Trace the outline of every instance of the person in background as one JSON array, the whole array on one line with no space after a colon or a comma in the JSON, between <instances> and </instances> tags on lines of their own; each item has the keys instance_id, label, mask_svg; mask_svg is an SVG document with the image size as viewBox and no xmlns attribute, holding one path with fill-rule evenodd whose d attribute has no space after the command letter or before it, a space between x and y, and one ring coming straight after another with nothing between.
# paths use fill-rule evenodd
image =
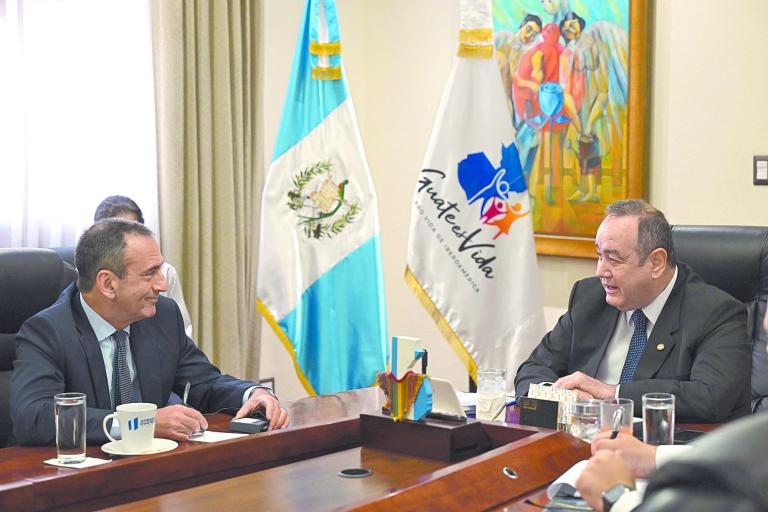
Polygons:
<instances>
[{"instance_id":1,"label":"person in background","mask_svg":"<svg viewBox=\"0 0 768 512\"><path fill-rule=\"evenodd\" d=\"M107 218L115 217L137 222L144 224L144 220L142 211L135 201L128 197L119 195L114 195L106 198L98 205L94 217L94 223ZM184 320L185 331L188 337L192 338L192 326L189 313L184 298L178 274L175 268L167 262L163 262L161 270L168 284L168 289L161 294L170 298L176 301Z\"/></svg>"},{"instance_id":2,"label":"person in background","mask_svg":"<svg viewBox=\"0 0 768 512\"><path fill-rule=\"evenodd\" d=\"M726 426L686 446L649 446L627 434L621 434L614 440L610 440L610 432L603 432L595 438L592 444L593 455L576 483L578 490L589 505L599 512L657 511L700 512L729 510L743 512L755 512L768 510L768 464L768 443L764 442L768 434L768 412L760 412ZM637 490L636 479L651 478L645 495ZM762 325L768 337L768 307Z\"/></svg>"}]
</instances>

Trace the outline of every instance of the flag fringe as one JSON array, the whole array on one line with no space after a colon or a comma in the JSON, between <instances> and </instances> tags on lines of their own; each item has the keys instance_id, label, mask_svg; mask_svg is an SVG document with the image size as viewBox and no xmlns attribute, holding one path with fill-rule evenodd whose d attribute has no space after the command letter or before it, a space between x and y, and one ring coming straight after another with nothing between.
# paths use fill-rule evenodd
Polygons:
<instances>
[{"instance_id":1,"label":"flag fringe","mask_svg":"<svg viewBox=\"0 0 768 512\"><path fill-rule=\"evenodd\" d=\"M473 381L477 382L477 364L447 321L442 315L409 267L406 267L404 278L407 284L427 311L444 337L466 368Z\"/></svg>"},{"instance_id":2,"label":"flag fringe","mask_svg":"<svg viewBox=\"0 0 768 512\"><path fill-rule=\"evenodd\" d=\"M317 393L300 367L298 363L292 342L282 329L269 310L260 299L257 299L257 308L278 337L288 352L292 359L295 370L302 385L310 396L317 396Z\"/></svg>"}]
</instances>

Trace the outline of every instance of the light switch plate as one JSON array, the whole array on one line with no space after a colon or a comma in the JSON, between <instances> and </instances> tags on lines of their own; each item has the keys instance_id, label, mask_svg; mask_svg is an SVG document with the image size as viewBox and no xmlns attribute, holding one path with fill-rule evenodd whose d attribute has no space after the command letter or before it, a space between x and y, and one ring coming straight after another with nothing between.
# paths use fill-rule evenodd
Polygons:
<instances>
[{"instance_id":1,"label":"light switch plate","mask_svg":"<svg viewBox=\"0 0 768 512\"><path fill-rule=\"evenodd\" d=\"M755 155L753 158L753 185L768 185L768 155Z\"/></svg>"}]
</instances>

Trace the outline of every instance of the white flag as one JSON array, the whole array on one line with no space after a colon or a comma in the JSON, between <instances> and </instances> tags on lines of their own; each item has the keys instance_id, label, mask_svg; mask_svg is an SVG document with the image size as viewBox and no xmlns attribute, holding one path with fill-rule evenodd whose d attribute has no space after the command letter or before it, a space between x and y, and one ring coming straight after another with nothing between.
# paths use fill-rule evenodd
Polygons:
<instances>
[{"instance_id":1,"label":"white flag","mask_svg":"<svg viewBox=\"0 0 768 512\"><path fill-rule=\"evenodd\" d=\"M517 369L545 334L531 215L532 209L515 142L513 128L492 44L492 20L489 0L462 0L459 50L450 73L414 194L408 250L406 280L427 309L474 379L478 368L506 368L509 392Z\"/></svg>"}]
</instances>

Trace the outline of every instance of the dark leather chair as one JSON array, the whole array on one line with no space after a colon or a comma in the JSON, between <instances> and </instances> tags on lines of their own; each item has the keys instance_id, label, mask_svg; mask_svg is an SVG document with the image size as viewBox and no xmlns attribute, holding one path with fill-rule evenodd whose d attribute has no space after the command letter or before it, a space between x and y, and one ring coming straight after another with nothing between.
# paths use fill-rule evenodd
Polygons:
<instances>
[{"instance_id":1,"label":"dark leather chair","mask_svg":"<svg viewBox=\"0 0 768 512\"><path fill-rule=\"evenodd\" d=\"M752 395L752 412L764 409L768 410L768 355L766 351L766 334L762 326L768 295L768 227L716 226L681 226L674 226L672 231L675 249L679 260L686 263L708 283L725 291L746 305L748 312L748 334L753 344Z\"/></svg>"},{"instance_id":2,"label":"dark leather chair","mask_svg":"<svg viewBox=\"0 0 768 512\"><path fill-rule=\"evenodd\" d=\"M70 265L74 268L76 268L75 261L75 246L64 246L62 247L55 247L51 249L59 255L62 260Z\"/></svg>"},{"instance_id":3,"label":"dark leather chair","mask_svg":"<svg viewBox=\"0 0 768 512\"><path fill-rule=\"evenodd\" d=\"M59 256L50 249L15 248L13 249L0 249L0 447L6 446L12 431L9 407L10 381L15 355L15 337L22 324L30 317L54 303L63 289L76 279L77 274L74 268L63 262Z\"/></svg>"}]
</instances>

